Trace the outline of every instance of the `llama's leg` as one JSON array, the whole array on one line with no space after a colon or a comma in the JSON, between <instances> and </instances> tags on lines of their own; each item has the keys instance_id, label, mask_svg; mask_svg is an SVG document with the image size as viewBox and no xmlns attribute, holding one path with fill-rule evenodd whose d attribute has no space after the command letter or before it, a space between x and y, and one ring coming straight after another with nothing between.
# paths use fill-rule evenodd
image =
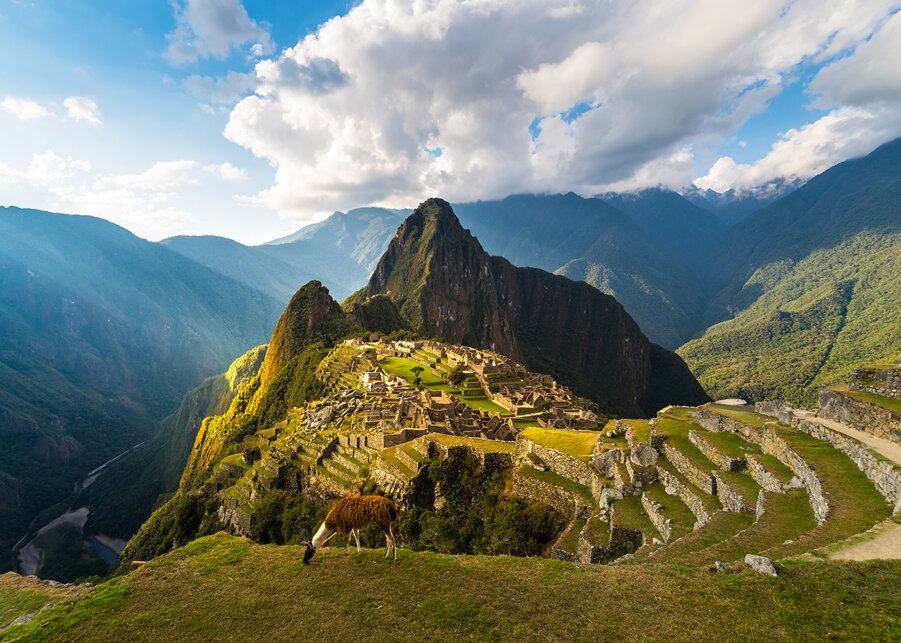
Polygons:
<instances>
[{"instance_id":1,"label":"llama's leg","mask_svg":"<svg viewBox=\"0 0 901 643\"><path fill-rule=\"evenodd\" d=\"M351 536L352 530L346 534L346 540L345 555L349 554L349 547Z\"/></svg>"},{"instance_id":2,"label":"llama's leg","mask_svg":"<svg viewBox=\"0 0 901 643\"><path fill-rule=\"evenodd\" d=\"M358 530L354 529L353 532L358 552L359 553L361 552L361 548L359 539Z\"/></svg>"},{"instance_id":3,"label":"llama's leg","mask_svg":"<svg viewBox=\"0 0 901 643\"><path fill-rule=\"evenodd\" d=\"M391 536L392 547L394 551L394 560L396 563L397 557L397 541L396 537L393 532L393 524L390 528Z\"/></svg>"},{"instance_id":4,"label":"llama's leg","mask_svg":"<svg viewBox=\"0 0 901 643\"><path fill-rule=\"evenodd\" d=\"M387 559L389 557L391 550L391 545L392 541L390 533L387 529L385 532L386 538L386 553L385 558Z\"/></svg>"}]
</instances>

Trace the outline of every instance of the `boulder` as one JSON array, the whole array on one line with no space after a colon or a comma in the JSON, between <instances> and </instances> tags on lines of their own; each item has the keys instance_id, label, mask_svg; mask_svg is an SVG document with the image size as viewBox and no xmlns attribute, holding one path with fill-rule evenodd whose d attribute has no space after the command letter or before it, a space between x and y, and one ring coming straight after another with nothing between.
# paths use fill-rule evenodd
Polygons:
<instances>
[{"instance_id":1,"label":"boulder","mask_svg":"<svg viewBox=\"0 0 901 643\"><path fill-rule=\"evenodd\" d=\"M776 577L777 575L777 570L772 560L762 556L751 554L747 554L745 558L745 564L756 571Z\"/></svg>"},{"instance_id":2,"label":"boulder","mask_svg":"<svg viewBox=\"0 0 901 643\"><path fill-rule=\"evenodd\" d=\"M652 448L648 442L639 442L632 448L631 455L631 460L634 465L645 467L653 466L657 460L658 454L656 450Z\"/></svg>"},{"instance_id":3,"label":"boulder","mask_svg":"<svg viewBox=\"0 0 901 643\"><path fill-rule=\"evenodd\" d=\"M595 456L594 457L593 462L596 469L603 475L608 478L612 478L613 476L616 465L620 460L620 449L611 449Z\"/></svg>"}]
</instances>

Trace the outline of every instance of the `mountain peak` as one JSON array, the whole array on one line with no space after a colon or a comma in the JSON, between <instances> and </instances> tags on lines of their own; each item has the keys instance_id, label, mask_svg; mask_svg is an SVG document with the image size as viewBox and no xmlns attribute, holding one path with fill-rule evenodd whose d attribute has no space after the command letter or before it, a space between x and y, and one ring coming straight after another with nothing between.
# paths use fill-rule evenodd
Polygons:
<instances>
[{"instance_id":1,"label":"mountain peak","mask_svg":"<svg viewBox=\"0 0 901 643\"><path fill-rule=\"evenodd\" d=\"M449 203L435 197L422 203L399 228L365 288L343 304L346 310L381 293L394 301L403 316L420 335L441 338L447 342L492 350L559 378L561 382L600 403L605 410L621 413L653 414L662 405L654 396L652 382L670 379L675 383L671 400L686 402L706 399L702 390L678 357L651 344L617 300L584 283L580 283L536 269L517 268L501 257L491 257L470 232L462 227Z\"/></svg>"}]
</instances>

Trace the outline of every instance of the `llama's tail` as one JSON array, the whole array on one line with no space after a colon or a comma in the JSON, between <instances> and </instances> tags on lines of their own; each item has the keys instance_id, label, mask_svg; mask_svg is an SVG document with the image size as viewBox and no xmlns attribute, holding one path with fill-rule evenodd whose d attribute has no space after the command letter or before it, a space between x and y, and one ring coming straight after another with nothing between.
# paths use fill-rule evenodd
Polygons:
<instances>
[{"instance_id":1,"label":"llama's tail","mask_svg":"<svg viewBox=\"0 0 901 643\"><path fill-rule=\"evenodd\" d=\"M394 502L391 502L388 506L389 516L392 522L396 521L398 516L396 506Z\"/></svg>"}]
</instances>

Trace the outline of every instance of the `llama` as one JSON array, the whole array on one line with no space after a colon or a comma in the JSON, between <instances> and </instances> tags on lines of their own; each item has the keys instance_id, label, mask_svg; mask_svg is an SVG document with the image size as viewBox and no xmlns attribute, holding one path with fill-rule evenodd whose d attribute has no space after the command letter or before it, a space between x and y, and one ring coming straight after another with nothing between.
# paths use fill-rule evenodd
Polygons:
<instances>
[{"instance_id":1,"label":"llama","mask_svg":"<svg viewBox=\"0 0 901 643\"><path fill-rule=\"evenodd\" d=\"M385 532L387 544L386 557L387 559L393 547L395 562L397 557L396 539L393 530L393 523L397 518L397 510L393 500L380 496L348 496L338 501L334 506L318 529L311 542L306 542L307 548L302 562L306 565L319 548L336 533L342 533L346 538L345 554L349 552L350 539L351 533L356 541L358 553L361 552L358 531L368 526L371 522L375 522Z\"/></svg>"}]
</instances>

